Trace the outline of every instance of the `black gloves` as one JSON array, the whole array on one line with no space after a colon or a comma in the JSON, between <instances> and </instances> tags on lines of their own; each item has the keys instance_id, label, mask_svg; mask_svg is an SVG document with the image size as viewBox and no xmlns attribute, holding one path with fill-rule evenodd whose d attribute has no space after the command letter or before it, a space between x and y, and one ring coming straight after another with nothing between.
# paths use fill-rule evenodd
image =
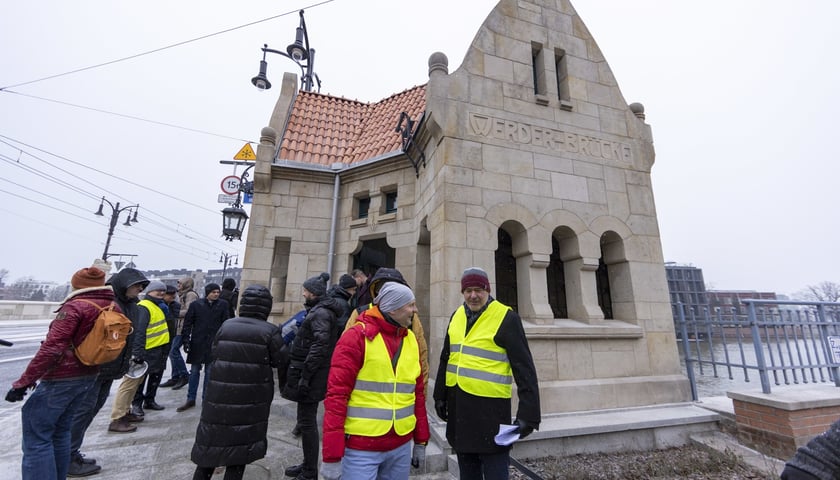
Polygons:
<instances>
[{"instance_id":1,"label":"black gloves","mask_svg":"<svg viewBox=\"0 0 840 480\"><path fill-rule=\"evenodd\" d=\"M22 401L27 393L28 387L23 387L19 388L12 388L6 393L5 400L9 402L13 402Z\"/></svg>"},{"instance_id":2,"label":"black gloves","mask_svg":"<svg viewBox=\"0 0 840 480\"><path fill-rule=\"evenodd\" d=\"M190 343L187 339L182 345L182 347L185 353L189 353L190 351Z\"/></svg>"},{"instance_id":3,"label":"black gloves","mask_svg":"<svg viewBox=\"0 0 840 480\"><path fill-rule=\"evenodd\" d=\"M518 432L520 436L520 439L523 439L529 435L534 431L534 427L529 424L523 420L517 419L516 418L515 422L518 426Z\"/></svg>"},{"instance_id":4,"label":"black gloves","mask_svg":"<svg viewBox=\"0 0 840 480\"><path fill-rule=\"evenodd\" d=\"M448 420L448 416L447 403L445 400L435 400L434 406L436 414L441 420L446 421Z\"/></svg>"}]
</instances>

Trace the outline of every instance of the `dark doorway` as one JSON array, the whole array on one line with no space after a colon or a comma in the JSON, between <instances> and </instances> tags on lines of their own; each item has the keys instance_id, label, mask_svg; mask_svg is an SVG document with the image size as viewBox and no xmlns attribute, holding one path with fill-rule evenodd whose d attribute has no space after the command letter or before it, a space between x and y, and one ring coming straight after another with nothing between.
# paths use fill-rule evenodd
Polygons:
<instances>
[{"instance_id":1,"label":"dark doorway","mask_svg":"<svg viewBox=\"0 0 840 480\"><path fill-rule=\"evenodd\" d=\"M359 269L365 272L368 276L372 276L381 267L395 268L395 250L387 244L387 238L380 238L363 241L361 250L353 256L353 269Z\"/></svg>"},{"instance_id":2,"label":"dark doorway","mask_svg":"<svg viewBox=\"0 0 840 480\"><path fill-rule=\"evenodd\" d=\"M568 318L568 314L566 298L565 285L564 264L560 257L559 244L556 238L552 237L552 250L548 267L546 270L549 302L554 318Z\"/></svg>"}]
</instances>

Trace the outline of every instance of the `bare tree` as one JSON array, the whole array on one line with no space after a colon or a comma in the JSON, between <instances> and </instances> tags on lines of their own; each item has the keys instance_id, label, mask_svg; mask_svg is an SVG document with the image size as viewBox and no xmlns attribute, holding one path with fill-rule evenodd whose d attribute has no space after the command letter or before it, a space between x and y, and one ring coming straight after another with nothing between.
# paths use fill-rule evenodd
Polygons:
<instances>
[{"instance_id":1,"label":"bare tree","mask_svg":"<svg viewBox=\"0 0 840 480\"><path fill-rule=\"evenodd\" d=\"M0 287L4 286L4 282L9 273L8 269L3 268L1 269L0 270Z\"/></svg>"},{"instance_id":2,"label":"bare tree","mask_svg":"<svg viewBox=\"0 0 840 480\"><path fill-rule=\"evenodd\" d=\"M814 285L809 285L804 289L798 292L794 296L796 298L808 301L831 302L836 302L840 301L840 283L828 281L824 281Z\"/></svg>"}]
</instances>

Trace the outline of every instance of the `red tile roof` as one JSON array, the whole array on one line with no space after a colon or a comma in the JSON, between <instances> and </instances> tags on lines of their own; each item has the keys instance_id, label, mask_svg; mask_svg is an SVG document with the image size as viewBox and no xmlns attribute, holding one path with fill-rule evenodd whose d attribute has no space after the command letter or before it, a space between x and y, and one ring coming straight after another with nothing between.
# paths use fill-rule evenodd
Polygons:
<instances>
[{"instance_id":1,"label":"red tile roof","mask_svg":"<svg viewBox=\"0 0 840 480\"><path fill-rule=\"evenodd\" d=\"M420 85L393 95L376 103L365 103L313 92L298 91L280 149L279 159L327 166L339 162L346 164L356 163L401 149L401 135L395 131L401 111L408 113L412 120L418 120L425 109L425 85Z\"/></svg>"}]
</instances>

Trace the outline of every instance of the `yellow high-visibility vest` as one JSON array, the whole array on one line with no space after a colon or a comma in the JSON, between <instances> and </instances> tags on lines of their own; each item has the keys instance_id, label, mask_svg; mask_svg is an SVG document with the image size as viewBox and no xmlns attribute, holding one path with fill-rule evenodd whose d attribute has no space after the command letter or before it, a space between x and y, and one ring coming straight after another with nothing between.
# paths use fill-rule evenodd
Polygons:
<instances>
[{"instance_id":1,"label":"yellow high-visibility vest","mask_svg":"<svg viewBox=\"0 0 840 480\"><path fill-rule=\"evenodd\" d=\"M466 392L477 396L497 398L510 398L512 394L512 371L505 349L494 343L494 338L502 322L510 308L494 299L486 308L466 335L467 318L463 304L454 314L448 329L450 344L450 352L446 372L446 386L458 386Z\"/></svg>"},{"instance_id":2,"label":"yellow high-visibility vest","mask_svg":"<svg viewBox=\"0 0 840 480\"><path fill-rule=\"evenodd\" d=\"M409 330L402 342L402 346L395 371L386 345L380 333L371 340L366 338L364 363L357 376L356 382L348 402L347 415L344 426L346 434L374 437L385 435L393 427L397 434L405 435L413 431L416 423L416 418L414 414L416 381L421 374L418 345L413 332Z\"/></svg>"},{"instance_id":3,"label":"yellow high-visibility vest","mask_svg":"<svg viewBox=\"0 0 840 480\"><path fill-rule=\"evenodd\" d=\"M138 303L147 308L150 314L150 319L146 331L146 340L145 349L148 350L169 343L169 335L165 315L161 308L146 298Z\"/></svg>"}]
</instances>

